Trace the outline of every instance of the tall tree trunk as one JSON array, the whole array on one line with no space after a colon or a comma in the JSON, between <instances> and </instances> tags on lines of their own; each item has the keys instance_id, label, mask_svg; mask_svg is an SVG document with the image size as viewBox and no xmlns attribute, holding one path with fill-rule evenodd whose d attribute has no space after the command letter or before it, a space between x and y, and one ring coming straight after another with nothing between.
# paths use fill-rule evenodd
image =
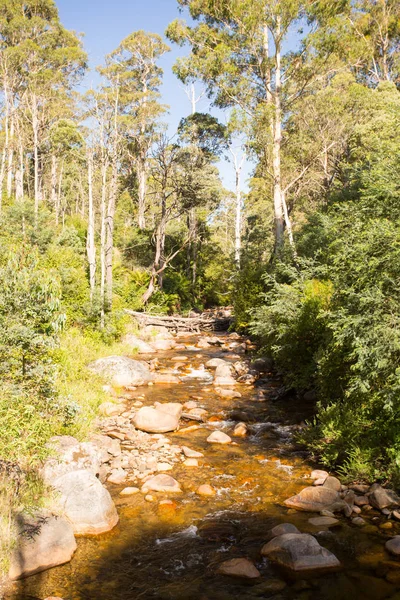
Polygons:
<instances>
[{"instance_id":1,"label":"tall tree trunk","mask_svg":"<svg viewBox=\"0 0 400 600\"><path fill-rule=\"evenodd\" d=\"M53 154L51 158L51 203L53 207L55 215L55 219L57 226L59 221L59 208L57 200L57 157Z\"/></svg>"},{"instance_id":2,"label":"tall tree trunk","mask_svg":"<svg viewBox=\"0 0 400 600\"><path fill-rule=\"evenodd\" d=\"M241 167L237 166L236 169L236 207L235 230L235 261L238 268L240 268L241 254L241 232L242 210L242 204L241 181Z\"/></svg>"},{"instance_id":3,"label":"tall tree trunk","mask_svg":"<svg viewBox=\"0 0 400 600\"><path fill-rule=\"evenodd\" d=\"M39 209L40 193L39 165L39 128L38 111L36 97L37 96L33 96L32 101L32 119L34 155L34 206L35 218L37 219Z\"/></svg>"},{"instance_id":4,"label":"tall tree trunk","mask_svg":"<svg viewBox=\"0 0 400 600\"><path fill-rule=\"evenodd\" d=\"M273 184L275 233L275 253L279 253L282 247L284 238L284 217L282 201L281 164L282 121L281 96L281 58L280 37L281 33L280 22L280 17L277 17L277 25L275 35L276 42L275 59L275 82L274 105L275 110L274 119L273 159Z\"/></svg>"},{"instance_id":5,"label":"tall tree trunk","mask_svg":"<svg viewBox=\"0 0 400 600\"><path fill-rule=\"evenodd\" d=\"M112 167L112 172L110 186L109 200L107 208L106 223L105 259L106 277L105 303L107 310L111 310L112 306L113 282L113 244L114 222L117 191L117 166L115 162Z\"/></svg>"},{"instance_id":6,"label":"tall tree trunk","mask_svg":"<svg viewBox=\"0 0 400 600\"><path fill-rule=\"evenodd\" d=\"M88 156L88 219L87 242L87 255L89 266L90 297L91 303L93 303L96 281L96 259L95 236L95 217L93 199L93 156L91 151L89 151Z\"/></svg>"},{"instance_id":7,"label":"tall tree trunk","mask_svg":"<svg viewBox=\"0 0 400 600\"><path fill-rule=\"evenodd\" d=\"M14 142L15 126L15 117L13 113L13 109L12 108L11 120L10 133L9 150L8 154L7 175L7 196L10 198L12 194L13 174L14 145L13 147Z\"/></svg>"},{"instance_id":8,"label":"tall tree trunk","mask_svg":"<svg viewBox=\"0 0 400 600\"><path fill-rule=\"evenodd\" d=\"M107 184L107 163L103 155L102 168L102 182L101 205L101 221L100 244L101 277L100 284L100 294L101 316L101 327L104 328L105 324L105 291L106 269L106 258L105 254L106 244L106 206Z\"/></svg>"},{"instance_id":9,"label":"tall tree trunk","mask_svg":"<svg viewBox=\"0 0 400 600\"><path fill-rule=\"evenodd\" d=\"M137 161L138 190L138 225L141 230L145 229L146 224L145 219L146 201L147 185L147 170L146 159L143 157L139 157Z\"/></svg>"},{"instance_id":10,"label":"tall tree trunk","mask_svg":"<svg viewBox=\"0 0 400 600\"><path fill-rule=\"evenodd\" d=\"M23 199L24 195L24 149L22 143L20 143L19 150L19 166L16 172L16 200L19 201Z\"/></svg>"}]
</instances>

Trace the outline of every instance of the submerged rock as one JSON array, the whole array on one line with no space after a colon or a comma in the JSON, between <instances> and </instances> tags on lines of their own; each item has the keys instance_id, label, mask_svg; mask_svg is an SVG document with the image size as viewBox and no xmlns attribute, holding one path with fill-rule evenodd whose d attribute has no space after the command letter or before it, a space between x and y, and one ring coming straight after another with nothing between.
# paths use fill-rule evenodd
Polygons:
<instances>
[{"instance_id":1,"label":"submerged rock","mask_svg":"<svg viewBox=\"0 0 400 600\"><path fill-rule=\"evenodd\" d=\"M338 492L327 487L320 486L322 487L309 487L305 488L298 494L288 499L284 503L285 505L291 508L302 511L319 512L323 510L329 510L333 512L337 511L341 511L348 506L341 498Z\"/></svg>"},{"instance_id":2,"label":"submerged rock","mask_svg":"<svg viewBox=\"0 0 400 600\"><path fill-rule=\"evenodd\" d=\"M113 529L118 522L118 514L114 504L108 491L94 475L88 471L82 470L70 472L56 480L53 485L60 494L58 502L66 517L71 522L75 534L85 535L86 534L94 535L103 533Z\"/></svg>"},{"instance_id":3,"label":"submerged rock","mask_svg":"<svg viewBox=\"0 0 400 600\"><path fill-rule=\"evenodd\" d=\"M393 555L398 556L400 556L400 535L398 535L393 538L387 541L385 545L386 550L389 552Z\"/></svg>"},{"instance_id":4,"label":"submerged rock","mask_svg":"<svg viewBox=\"0 0 400 600\"><path fill-rule=\"evenodd\" d=\"M281 566L295 572L312 572L336 570L341 566L339 561L335 555L328 550L322 547L314 537L308 534L302 534L288 533L276 537L265 545L261 551L262 555Z\"/></svg>"},{"instance_id":5,"label":"submerged rock","mask_svg":"<svg viewBox=\"0 0 400 600\"><path fill-rule=\"evenodd\" d=\"M207 438L207 442L211 443L222 444L230 444L232 441L230 437L228 435L221 431L215 431Z\"/></svg>"},{"instance_id":6,"label":"submerged rock","mask_svg":"<svg viewBox=\"0 0 400 600\"><path fill-rule=\"evenodd\" d=\"M138 410L133 420L133 423L136 428L142 431L150 433L164 433L174 431L178 428L179 422L179 417L167 413L152 407L143 407Z\"/></svg>"},{"instance_id":7,"label":"submerged rock","mask_svg":"<svg viewBox=\"0 0 400 600\"><path fill-rule=\"evenodd\" d=\"M276 537L281 535L290 533L293 534L300 534L300 532L296 526L290 523L284 523L274 527L270 532L270 533L272 537Z\"/></svg>"},{"instance_id":8,"label":"submerged rock","mask_svg":"<svg viewBox=\"0 0 400 600\"><path fill-rule=\"evenodd\" d=\"M249 560L245 558L235 558L222 562L217 569L217 573L224 575L248 579L252 579L259 578L261 575L257 568L255 567L254 563Z\"/></svg>"},{"instance_id":9,"label":"submerged rock","mask_svg":"<svg viewBox=\"0 0 400 600\"><path fill-rule=\"evenodd\" d=\"M207 484L204 484L199 486L199 487L196 491L197 494L201 496L214 496L216 495L216 491L211 485Z\"/></svg>"},{"instance_id":10,"label":"submerged rock","mask_svg":"<svg viewBox=\"0 0 400 600\"><path fill-rule=\"evenodd\" d=\"M19 515L18 522L19 535L16 549L11 558L9 576L11 580L23 578L70 561L77 547L72 526L69 522L62 518L43 511L33 516Z\"/></svg>"},{"instance_id":11,"label":"submerged rock","mask_svg":"<svg viewBox=\"0 0 400 600\"><path fill-rule=\"evenodd\" d=\"M215 390L216 394L221 397L230 399L235 398L241 398L242 395L237 391L229 389L225 389L218 387Z\"/></svg>"},{"instance_id":12,"label":"submerged rock","mask_svg":"<svg viewBox=\"0 0 400 600\"><path fill-rule=\"evenodd\" d=\"M168 475L163 474L159 474L147 480L142 487L142 492L153 491L171 493L177 493L182 491L179 483L172 477Z\"/></svg>"},{"instance_id":13,"label":"submerged rock","mask_svg":"<svg viewBox=\"0 0 400 600\"><path fill-rule=\"evenodd\" d=\"M182 450L184 454L187 458L200 458L204 456L204 454L200 452L195 451L191 449L186 446L182 446Z\"/></svg>"},{"instance_id":14,"label":"submerged rock","mask_svg":"<svg viewBox=\"0 0 400 600\"><path fill-rule=\"evenodd\" d=\"M135 386L147 384L153 380L153 375L147 366L141 362L122 356L111 356L99 359L88 365L88 368L93 372L108 379L112 385L119 387Z\"/></svg>"}]
</instances>

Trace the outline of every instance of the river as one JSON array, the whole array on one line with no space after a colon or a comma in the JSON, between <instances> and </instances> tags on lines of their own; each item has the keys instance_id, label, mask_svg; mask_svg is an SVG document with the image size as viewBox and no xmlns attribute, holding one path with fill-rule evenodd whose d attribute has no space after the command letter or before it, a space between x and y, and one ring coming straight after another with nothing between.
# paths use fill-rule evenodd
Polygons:
<instances>
[{"instance_id":1,"label":"river","mask_svg":"<svg viewBox=\"0 0 400 600\"><path fill-rule=\"evenodd\" d=\"M177 600L216 600L265 598L303 600L361 600L400 599L400 563L390 558L384 548L384 542L400 530L396 522L390 531L379 528L385 518L376 510L364 515L369 524L361 529L340 515L340 525L332 530L313 527L308 521L313 515L286 508L282 501L310 484L309 475L314 466L307 458L307 454L295 444L293 436L310 413L310 407L290 395L276 401L276 391L282 384L276 375L270 373L253 386L236 385L243 397L228 400L218 397L209 381L189 377L180 384L142 387L131 394L131 403L144 394L144 405L152 405L156 401L185 403L195 395L200 406L208 411L208 421L188 430L195 423L183 422L181 430L167 435L174 445L186 445L205 454L198 467L186 467L179 463L170 473L182 485L183 493L171 497L157 493L155 502L147 502L141 493L123 499L119 494L123 486L108 486L120 514L120 523L110 532L102 536L79 538L77 551L71 562L18 582L6 600L32 600L55 596L68 600L134 600L138 599ZM314 534L320 543L334 553L344 566L340 572L309 578L290 578L261 557L260 551L272 527L283 522L294 523L300 531ZM188 339L185 350L157 353L160 368L175 368L174 355L185 354L189 359L180 369L180 376L189 375L210 359L218 357L235 362L235 358L215 346L205 349L193 349L196 339ZM216 566L225 559L248 556L261 572L261 580L243 581L216 574ZM246 422L250 432L245 438L232 438L237 444L221 446L207 443L206 439L213 429L221 429L231 435L236 422ZM218 491L214 497L202 497L195 493L200 484L210 484Z\"/></svg>"}]
</instances>

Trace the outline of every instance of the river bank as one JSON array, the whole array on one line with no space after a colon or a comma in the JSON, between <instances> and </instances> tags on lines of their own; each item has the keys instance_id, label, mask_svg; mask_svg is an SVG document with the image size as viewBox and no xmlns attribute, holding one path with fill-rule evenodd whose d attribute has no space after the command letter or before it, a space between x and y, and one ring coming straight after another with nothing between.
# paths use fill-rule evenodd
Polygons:
<instances>
[{"instance_id":1,"label":"river bank","mask_svg":"<svg viewBox=\"0 0 400 600\"><path fill-rule=\"evenodd\" d=\"M109 388L116 414L100 417L98 436L112 440L113 452L99 475L110 493L119 515L119 523L107 533L93 537L77 537L78 547L72 562L17 582L6 598L11 600L57 596L65 599L108 598L247 598L264 597L314 599L346 598L350 592L356 598L395 598L400 566L385 549L385 544L400 530L391 509L387 515L366 503L359 508L353 500L362 493L354 493L351 513L335 512L334 526L309 521L320 513L301 512L285 505L285 501L313 484L311 473L314 466L292 439L310 413L310 407L303 405L294 397L282 397L280 379L270 370L268 362L249 364L251 346L236 335L182 337L174 341L175 347L139 357L159 381L122 392ZM271 528L289 522L302 533L309 534L340 561L341 567L338 572L304 578L277 569L276 562L261 555L261 548L269 541ZM177 432L151 433L138 430L133 424L141 408L153 407L157 404L182 404L185 417ZM238 578L219 573L222 563L236 558L248 559L261 576L253 578ZM233 366L230 372L235 381L232 385L215 386L216 367L205 366L216 358ZM152 478L163 473L178 482L179 490L171 494L148 489ZM218 444L207 441L215 431L230 436L230 443ZM200 493L200 486L209 486L207 496ZM361 516L365 522L362 526L351 520ZM349 495L349 490L341 486L340 495ZM203 456L188 456L186 448Z\"/></svg>"}]
</instances>

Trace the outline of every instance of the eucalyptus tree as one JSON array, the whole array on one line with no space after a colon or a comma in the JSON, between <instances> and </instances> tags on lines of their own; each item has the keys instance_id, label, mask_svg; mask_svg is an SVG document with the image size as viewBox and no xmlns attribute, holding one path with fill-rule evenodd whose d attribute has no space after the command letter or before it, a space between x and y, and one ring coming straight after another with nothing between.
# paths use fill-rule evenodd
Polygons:
<instances>
[{"instance_id":1,"label":"eucalyptus tree","mask_svg":"<svg viewBox=\"0 0 400 600\"><path fill-rule=\"evenodd\" d=\"M62 93L70 93L72 88L84 71L86 64L86 55L77 36L63 27L60 21L57 8L53 0L5 0L0 9L0 38L1 56L0 61L3 68L3 92L6 85L11 79L9 73L17 72L18 87L15 92L16 97L30 123L32 134L32 151L34 167L34 188L35 210L37 214L42 193L41 164L42 140L49 128L50 108ZM9 162L11 161L11 150L8 150ZM9 103L8 85L6 95ZM10 135L13 123L11 118Z\"/></svg>"},{"instance_id":2,"label":"eucalyptus tree","mask_svg":"<svg viewBox=\"0 0 400 600\"><path fill-rule=\"evenodd\" d=\"M182 45L188 43L191 47L191 55L177 60L175 71L180 79L185 82L200 78L207 87L208 93L216 105L222 108L235 106L240 108L253 120L255 133L263 133L262 146L259 152L267 158L265 173L270 178L274 209L275 249L279 251L283 243L285 226L291 228L285 192L291 188L291 182L282 180L282 146L285 134L284 125L287 115L293 110L297 101L309 91L315 78L325 72L329 61L325 56L320 60L310 51L311 37L303 37L298 51L286 50L296 32L304 23L310 3L304 0L178 0L180 7L187 8L195 24L191 26L179 19L170 25L167 32L170 39Z\"/></svg>"},{"instance_id":3,"label":"eucalyptus tree","mask_svg":"<svg viewBox=\"0 0 400 600\"><path fill-rule=\"evenodd\" d=\"M223 190L217 169L212 163L201 148L192 144L181 145L161 135L153 150L150 165L150 173L151 191L156 200L154 243L155 249L148 288L142 298L143 302L147 303L155 291L157 287L162 288L165 270L192 240L195 233L190 229L183 235L181 240L167 256L165 252L168 227L178 223L183 216L193 209L202 206L217 208L223 194Z\"/></svg>"},{"instance_id":4,"label":"eucalyptus tree","mask_svg":"<svg viewBox=\"0 0 400 600\"><path fill-rule=\"evenodd\" d=\"M106 57L106 66L100 70L101 74L118 89L118 122L125 140L127 150L136 170L138 182L138 225L140 229L145 229L145 224L148 159L151 148L157 134L159 117L165 112L166 107L160 103L160 96L159 89L161 84L163 72L158 62L163 55L169 51L169 47L164 43L159 35L141 31L137 31L125 38L116 50Z\"/></svg>"}]
</instances>

